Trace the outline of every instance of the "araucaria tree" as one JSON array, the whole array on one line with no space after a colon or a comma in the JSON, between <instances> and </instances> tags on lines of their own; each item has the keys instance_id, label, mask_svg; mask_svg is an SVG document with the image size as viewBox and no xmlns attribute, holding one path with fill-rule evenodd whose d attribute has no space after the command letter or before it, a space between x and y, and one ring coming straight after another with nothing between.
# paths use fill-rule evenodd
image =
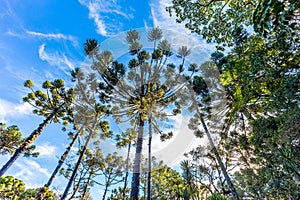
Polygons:
<instances>
[{"instance_id":1,"label":"araucaria tree","mask_svg":"<svg viewBox=\"0 0 300 200\"><path fill-rule=\"evenodd\" d=\"M6 124L2 123L0 123L0 155L13 154L18 147L23 143L24 139L23 137L22 139L22 134L19 130L18 126L14 125L7 127L6 128ZM24 155L25 156L31 156L36 157L40 154L37 152L33 152L35 148L35 145L31 145L25 150Z\"/></svg>"},{"instance_id":2,"label":"araucaria tree","mask_svg":"<svg viewBox=\"0 0 300 200\"><path fill-rule=\"evenodd\" d=\"M94 182L102 186L104 186L104 193L102 199L103 200L107 199L106 198L107 192L108 192L110 187L119 183L122 181L123 181L122 174L123 176L123 170L124 162L122 157L120 156L115 152L112 154L108 154L106 157L102 158L102 163L103 163L99 170L100 171L100 175L102 175L105 181L105 183L103 184L98 182Z\"/></svg>"},{"instance_id":3,"label":"araucaria tree","mask_svg":"<svg viewBox=\"0 0 300 200\"><path fill-rule=\"evenodd\" d=\"M138 133L136 140L136 147L134 163L130 198L136 200L139 196L140 174L141 156L145 129L148 125L150 134L153 129L161 135L163 139L171 138L172 133L164 133L160 131L157 125L159 120L164 120L169 115L173 116L180 113L181 104L179 103L181 98L180 90L186 86L187 76L182 75L185 57L189 55L190 51L187 47L179 48L187 51L177 57L173 54L171 46L167 40L162 40L162 31L158 28L154 28L148 34L148 40L154 42L154 48L149 51L142 48L139 32L135 30L128 31L126 38L129 45L129 54L133 57L129 61L127 66L114 60L111 52L106 50L99 52L99 46L95 40L89 39L85 44L85 49L92 59L93 63L91 68L98 73L101 81L98 90L101 101L112 105L112 114L117 122L130 121L133 126L137 125ZM172 56L172 62L175 59L181 63L176 71L176 65L170 62ZM151 136L148 144L151 145Z\"/></svg>"},{"instance_id":4,"label":"araucaria tree","mask_svg":"<svg viewBox=\"0 0 300 200\"><path fill-rule=\"evenodd\" d=\"M75 135L73 132L69 132L69 134L68 134L71 139L71 141L70 143L64 152L61 156L59 160L57 165L53 171L50 177L44 186L40 188L36 198L40 200L41 199L43 199L44 194L46 190L50 187L52 183L62 167L70 152L72 148L77 141L81 133L82 135L83 133L82 128L78 128L80 129L78 130L74 127L75 131L74 129Z\"/></svg>"},{"instance_id":5,"label":"araucaria tree","mask_svg":"<svg viewBox=\"0 0 300 200\"><path fill-rule=\"evenodd\" d=\"M91 141L95 138L100 138L104 139L111 136L112 132L109 129L109 122L105 120L106 115L110 112L107 106L100 103L97 97L96 91L98 86L96 76L92 73L86 74L79 69L75 69L72 73L73 78L76 83L74 90L75 95L74 104L74 125L86 133L82 136L84 139L84 144L80 147L79 154L78 158L72 172L64 192L62 196L62 200L66 198L73 182L75 180L77 172L84 157L86 151Z\"/></svg>"},{"instance_id":6,"label":"araucaria tree","mask_svg":"<svg viewBox=\"0 0 300 200\"><path fill-rule=\"evenodd\" d=\"M126 131L116 135L116 140L117 144L115 145L119 148L122 148L127 147L127 153L125 163L125 170L124 185L122 191L122 200L124 200L126 196L126 192L128 183L128 179L130 164L130 157L129 159L131 148L134 143L134 139L136 138L137 134L135 130L133 129L127 129Z\"/></svg>"},{"instance_id":7,"label":"araucaria tree","mask_svg":"<svg viewBox=\"0 0 300 200\"><path fill-rule=\"evenodd\" d=\"M27 80L23 85L32 91L27 96L22 99L26 102L32 105L34 109L32 112L40 116L44 116L46 119L40 124L39 124L38 128L33 131L15 151L11 158L8 161L0 170L0 175L1 177L16 160L35 140L42 132L45 128L50 122L59 123L61 120L66 126L68 124L71 118L70 117L73 111L71 106L74 97L72 88L69 89L65 88L63 80L58 79L51 82L49 81L45 81L42 86L45 91L39 90L34 91L33 86L33 81Z\"/></svg>"}]
</instances>

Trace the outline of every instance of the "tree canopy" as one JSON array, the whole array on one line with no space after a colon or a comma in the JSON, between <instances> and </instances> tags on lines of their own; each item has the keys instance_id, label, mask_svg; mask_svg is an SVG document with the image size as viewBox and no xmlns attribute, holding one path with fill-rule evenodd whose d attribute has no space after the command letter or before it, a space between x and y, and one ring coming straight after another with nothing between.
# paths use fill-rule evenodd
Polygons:
<instances>
[{"instance_id":1,"label":"tree canopy","mask_svg":"<svg viewBox=\"0 0 300 200\"><path fill-rule=\"evenodd\" d=\"M190 62L189 58L195 49L183 45L175 50L172 45L164 36L163 28L156 27L148 30L146 37L152 48L144 48L140 33L136 30L129 30L122 39L126 44L127 52L124 57L114 59L113 52L103 48L96 39L87 39L83 46L84 51L90 62L89 68L75 68L71 74L74 85L68 89L63 80L45 81L42 85L42 90L35 90L32 80L27 80L24 84L30 91L23 100L32 105L34 113L46 119L25 139L16 125L0 124L0 155L13 155L0 171L0 198L7 199L92 199L94 187L102 191L101 199L190 199L194 200L199 199L300 199L300 89L300 44L300 3L296 0L199 0L195 1L181 0L173 0L166 10L179 23L184 23L187 29L197 34L207 42L216 45L216 50L210 55L210 59L197 63ZM37 156L33 143L51 121L60 124L65 133L70 129L69 133L62 136L72 140L61 156L48 182L41 188L27 189L23 181L11 176L2 176L21 154L27 156ZM181 152L185 157L174 168L152 156L152 139L158 134L162 143L173 137L173 131L166 131L161 123L184 112L189 118L188 128L194 132L197 142L202 138L207 139L207 145L200 145L188 152ZM62 194L53 192L51 184L58 171L67 183ZM114 127L126 122L126 129L119 131ZM147 156L143 155L143 146L146 142L148 146ZM109 142L114 147L107 148L105 141ZM110 152L104 152L104 149L114 149ZM132 178L131 186L127 181ZM178 134L187 134L181 130Z\"/></svg>"}]
</instances>

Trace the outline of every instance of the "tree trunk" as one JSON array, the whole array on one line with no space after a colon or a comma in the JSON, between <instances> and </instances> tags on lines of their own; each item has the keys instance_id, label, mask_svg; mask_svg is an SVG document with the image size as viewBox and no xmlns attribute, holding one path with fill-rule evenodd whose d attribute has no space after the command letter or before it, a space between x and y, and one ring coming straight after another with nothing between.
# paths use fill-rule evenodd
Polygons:
<instances>
[{"instance_id":1,"label":"tree trunk","mask_svg":"<svg viewBox=\"0 0 300 200\"><path fill-rule=\"evenodd\" d=\"M239 198L236 191L234 186L227 172L225 167L217 150L211 137L211 135L207 127L202 115L199 112L200 120L202 124L209 141L210 144L220 166L223 174L229 187L234 198L234 200L239 200Z\"/></svg>"},{"instance_id":2,"label":"tree trunk","mask_svg":"<svg viewBox=\"0 0 300 200\"><path fill-rule=\"evenodd\" d=\"M132 182L132 184L130 198L132 200L138 200L139 192L140 178L140 174L141 156L143 142L144 126L144 121L143 121L140 116L139 123L139 128L137 142L135 157L134 164Z\"/></svg>"},{"instance_id":3,"label":"tree trunk","mask_svg":"<svg viewBox=\"0 0 300 200\"><path fill-rule=\"evenodd\" d=\"M93 169L92 167L86 183L84 187L83 193L81 198L80 199L80 200L84 200L86 192L87 192L88 186L91 179L91 177L93 173Z\"/></svg>"},{"instance_id":4,"label":"tree trunk","mask_svg":"<svg viewBox=\"0 0 300 200\"><path fill-rule=\"evenodd\" d=\"M86 175L90 168L89 168L85 171L87 172L82 172L84 171L83 169L80 173L80 176L77 182L73 187L72 195L70 196L69 200L74 199L72 198L77 198L75 195L79 188L81 182L84 178L85 174ZM80 194L78 197L80 198Z\"/></svg>"},{"instance_id":5,"label":"tree trunk","mask_svg":"<svg viewBox=\"0 0 300 200\"><path fill-rule=\"evenodd\" d=\"M39 124L38 128L33 131L26 139L23 144L19 147L8 161L2 168L0 171L0 177L4 175L4 174L12 165L17 159L36 139L42 132L50 121L51 121L55 114L54 110L41 124Z\"/></svg>"},{"instance_id":6,"label":"tree trunk","mask_svg":"<svg viewBox=\"0 0 300 200\"><path fill-rule=\"evenodd\" d=\"M146 198L147 189L146 182L143 188L143 199L147 199ZM146 179L146 175L145 173L145 177Z\"/></svg>"},{"instance_id":7,"label":"tree trunk","mask_svg":"<svg viewBox=\"0 0 300 200\"><path fill-rule=\"evenodd\" d=\"M64 200L67 196L69 190L71 186L75 179L76 174L78 170L82 159L90 140L92 137L93 132L90 132L87 139L86 138L85 146L84 144L82 151L81 149L80 155L78 159L74 169L67 185L64 192L62 197L61 200Z\"/></svg>"},{"instance_id":8,"label":"tree trunk","mask_svg":"<svg viewBox=\"0 0 300 200\"><path fill-rule=\"evenodd\" d=\"M79 129L69 145L66 149L64 153L62 155L58 163L58 164L52 174L48 181L44 186L44 187L40 189L37 195L37 199L40 200L44 199L43 198L43 195L45 191L45 188L49 188L49 187L52 183L54 179L59 171L68 155L68 154L75 143L82 129L81 127L80 131Z\"/></svg>"},{"instance_id":9,"label":"tree trunk","mask_svg":"<svg viewBox=\"0 0 300 200\"><path fill-rule=\"evenodd\" d=\"M126 172L125 176L124 185L122 193L122 200L125 200L126 195L125 191L127 187L127 181L129 173L129 160L131 145L131 141L128 146L127 154L126 165Z\"/></svg>"},{"instance_id":10,"label":"tree trunk","mask_svg":"<svg viewBox=\"0 0 300 200\"><path fill-rule=\"evenodd\" d=\"M105 183L105 188L102 200L105 200L106 195L108 190L108 188L110 184L110 180L111 174L109 174L107 181L106 185Z\"/></svg>"},{"instance_id":11,"label":"tree trunk","mask_svg":"<svg viewBox=\"0 0 300 200\"><path fill-rule=\"evenodd\" d=\"M149 135L148 152L148 171L147 188L147 200L151 200L151 158L152 160L151 155L151 150L152 134L152 120L150 115L149 122Z\"/></svg>"}]
</instances>

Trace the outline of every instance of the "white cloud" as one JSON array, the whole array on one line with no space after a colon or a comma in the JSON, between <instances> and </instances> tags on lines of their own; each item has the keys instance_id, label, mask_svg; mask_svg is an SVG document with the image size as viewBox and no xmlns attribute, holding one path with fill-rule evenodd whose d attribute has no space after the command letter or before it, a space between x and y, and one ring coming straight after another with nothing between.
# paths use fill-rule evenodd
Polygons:
<instances>
[{"instance_id":1,"label":"white cloud","mask_svg":"<svg viewBox=\"0 0 300 200\"><path fill-rule=\"evenodd\" d=\"M66 56L65 54L60 54L56 51L55 53L47 53L45 50L45 44L42 44L39 48L38 54L39 52L39 58L44 61L48 62L50 65L59 67L62 70L68 75L69 75L69 71L74 69L75 63L74 65L74 61L70 61Z\"/></svg>"},{"instance_id":2,"label":"white cloud","mask_svg":"<svg viewBox=\"0 0 300 200\"><path fill-rule=\"evenodd\" d=\"M170 17L168 12L166 11L166 7L170 5L172 0L151 0L150 3L152 17L154 26L156 27L158 26L162 28L171 30L175 30L181 33L186 35L190 35L191 34L189 30L185 28L184 24L180 24L176 22L176 18L174 16Z\"/></svg>"},{"instance_id":3,"label":"white cloud","mask_svg":"<svg viewBox=\"0 0 300 200\"><path fill-rule=\"evenodd\" d=\"M33 160L27 159L22 158L17 161L14 166L18 168L18 172L14 174L14 176L22 180L26 183L26 186L30 186L27 184L30 184L32 186L36 187L44 181L49 178L51 174L49 173L48 169L42 167L40 164Z\"/></svg>"},{"instance_id":4,"label":"white cloud","mask_svg":"<svg viewBox=\"0 0 300 200\"><path fill-rule=\"evenodd\" d=\"M9 119L13 118L17 118L22 117L22 116L31 114L32 110L32 106L27 103L23 103L17 104L19 103L14 103L7 101L3 99L0 99L0 122L5 122L5 123L9 122Z\"/></svg>"},{"instance_id":5,"label":"white cloud","mask_svg":"<svg viewBox=\"0 0 300 200\"><path fill-rule=\"evenodd\" d=\"M150 4L153 21L155 27L158 26L162 27L166 29L175 29L178 31L185 33L189 33L189 32L184 26L184 25L176 23L175 18L173 17L169 17L169 15L166 11L165 8L170 5L171 5L171 0L152 0Z\"/></svg>"},{"instance_id":6,"label":"white cloud","mask_svg":"<svg viewBox=\"0 0 300 200\"><path fill-rule=\"evenodd\" d=\"M1 0L0 9L0 18L3 18L8 17L14 20L15 20L16 16L11 7L10 2L9 0L3 0L2 2Z\"/></svg>"},{"instance_id":7,"label":"white cloud","mask_svg":"<svg viewBox=\"0 0 300 200\"><path fill-rule=\"evenodd\" d=\"M30 104L26 103L21 103L23 104L15 105L14 111L15 110L18 114L25 115L31 114L32 110L32 106Z\"/></svg>"},{"instance_id":8,"label":"white cloud","mask_svg":"<svg viewBox=\"0 0 300 200\"><path fill-rule=\"evenodd\" d=\"M188 125L190 117L182 115L178 115L172 118L172 122L171 124L175 127L169 128L165 128L165 132L173 131L173 137L165 142L160 141L160 136L157 134L153 134L152 149L152 154L159 160L163 160L166 165L173 166L178 165L184 158L184 153L187 153L197 146L205 144L205 139L200 139L195 137L192 130L189 129L187 125ZM144 147L143 155L147 156L148 147ZM148 137L145 137L145 143L147 146Z\"/></svg>"},{"instance_id":9,"label":"white cloud","mask_svg":"<svg viewBox=\"0 0 300 200\"><path fill-rule=\"evenodd\" d=\"M118 19L117 21L117 18L122 17L128 20L133 18L132 14L127 14L127 12L123 12L124 8L121 7L119 2L116 0L109 1L105 0L79 0L79 3L87 7L89 11L89 18L93 20L97 28L96 31L99 34L105 36L109 36L113 35L121 30L122 25ZM110 14L110 17L105 16L105 14Z\"/></svg>"},{"instance_id":10,"label":"white cloud","mask_svg":"<svg viewBox=\"0 0 300 200\"><path fill-rule=\"evenodd\" d=\"M17 37L21 39L25 38L24 34L18 33L14 31L11 30L11 29L7 29L9 30L5 33L11 36Z\"/></svg>"},{"instance_id":11,"label":"white cloud","mask_svg":"<svg viewBox=\"0 0 300 200\"><path fill-rule=\"evenodd\" d=\"M37 32L33 31L25 30L26 33L30 35L39 37L48 39L49 40L53 40L51 39L58 40L67 40L71 41L74 45L78 45L78 43L77 39L73 36L69 35L65 35L61 33L50 33L46 34L46 33Z\"/></svg>"},{"instance_id":12,"label":"white cloud","mask_svg":"<svg viewBox=\"0 0 300 200\"><path fill-rule=\"evenodd\" d=\"M49 144L50 143L43 143L45 144L41 144L37 145L36 150L34 151L39 152L39 157L42 158L55 158L56 160L56 155L57 147Z\"/></svg>"},{"instance_id":13,"label":"white cloud","mask_svg":"<svg viewBox=\"0 0 300 200\"><path fill-rule=\"evenodd\" d=\"M24 29L21 31L17 32L10 29L8 29L6 33L6 34L11 36L20 38L21 39L28 38L28 36L32 36L40 38L44 38L48 40L63 40L70 41L74 46L78 46L78 42L77 38L71 35L67 35L60 33L45 33L33 31L28 30Z\"/></svg>"},{"instance_id":14,"label":"white cloud","mask_svg":"<svg viewBox=\"0 0 300 200\"><path fill-rule=\"evenodd\" d=\"M150 4L153 23L155 27L159 27L163 29L163 30L167 30L172 33L171 34L170 38L172 38L171 44L173 45L175 43L178 47L178 45L182 46L183 45L187 46L190 48L192 48L192 52L198 52L196 53L197 55L200 50L202 54L203 53L207 54L208 52L208 59L211 52L212 53L215 49L214 44L208 44L198 35L194 33L191 33L190 29L185 28L184 24L176 22L176 17L174 16L170 17L168 12L166 11L166 7L170 5L171 5L171 0L151 0ZM193 48L198 48L194 50L193 49ZM174 49L177 50L177 48Z\"/></svg>"},{"instance_id":15,"label":"white cloud","mask_svg":"<svg viewBox=\"0 0 300 200\"><path fill-rule=\"evenodd\" d=\"M183 154L188 153L192 150L200 146L204 147L206 151L210 145L207 136L205 135L201 138L197 138L194 134L192 130L188 128L190 116L186 115L178 115L172 118L173 122L171 123L174 127L169 128L165 128L164 132L166 133L172 131L173 133L173 137L163 143L160 139L160 135L155 133L153 134L152 141L152 156L156 157L158 161L161 160L167 165L171 167L179 167L181 161L187 159ZM148 156L148 135L145 135L143 143L143 150L142 154L146 159ZM219 136L211 133L215 145L217 145L219 141ZM202 124L198 128L203 131ZM134 152L132 152L130 156L134 157ZM168 124L164 125L161 127L168 126Z\"/></svg>"},{"instance_id":16,"label":"white cloud","mask_svg":"<svg viewBox=\"0 0 300 200\"><path fill-rule=\"evenodd\" d=\"M28 188L35 188L39 187L47 181L51 174L49 173L48 169L44 167L33 159L31 158L20 157L8 170L5 175L10 175L15 177L21 180L25 183L27 189ZM6 163L10 156L8 155L4 155L6 156L1 156L0 161L0 163Z\"/></svg>"}]
</instances>

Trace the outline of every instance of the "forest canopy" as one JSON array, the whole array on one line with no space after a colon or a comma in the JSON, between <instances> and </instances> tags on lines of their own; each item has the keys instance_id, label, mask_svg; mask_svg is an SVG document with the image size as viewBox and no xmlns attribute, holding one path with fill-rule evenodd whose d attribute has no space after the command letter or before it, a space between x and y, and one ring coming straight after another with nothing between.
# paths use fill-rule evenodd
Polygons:
<instances>
[{"instance_id":1,"label":"forest canopy","mask_svg":"<svg viewBox=\"0 0 300 200\"><path fill-rule=\"evenodd\" d=\"M17 125L0 124L0 154L12 156L0 169L0 199L100 199L92 194L92 188L98 188L102 191L101 199L148 199L214 199L300 199L300 90L300 51L300 2L296 0L239 0L173 0L165 10L178 23L182 23L190 31L197 34L203 41L215 45L215 49L208 58L199 63L190 62L189 58L196 49L183 45L176 49L172 43L165 38L163 27L155 27L147 30L147 42L151 43L152 48L145 48L139 31L133 29L126 32L123 39L127 46L126 60L114 57L114 52L103 49L97 39L88 38L83 45L83 50L89 61L88 68L76 68L69 74L73 84L66 84L69 80L56 79L45 81L38 87L29 79L24 84L29 93L22 100L31 105L34 113L42 118L40 124L33 126L31 134L24 139ZM21 155L33 159L39 159L34 143L49 124L56 124L62 128L61 133L68 143L46 183L36 188L25 188L25 182L14 177L5 174ZM182 152L183 159L177 167L173 167L153 156L153 138L158 135L162 143L173 139L174 131L166 131L162 123L184 113L189 113L188 128L194 133L196 140L207 139L209 145L200 145L188 152ZM65 179L66 185L62 191L56 191L52 183L58 176ZM105 140L112 143L115 151L105 152ZM118 132L113 127L127 121L127 128ZM177 134L188 134L180 130Z\"/></svg>"}]
</instances>

